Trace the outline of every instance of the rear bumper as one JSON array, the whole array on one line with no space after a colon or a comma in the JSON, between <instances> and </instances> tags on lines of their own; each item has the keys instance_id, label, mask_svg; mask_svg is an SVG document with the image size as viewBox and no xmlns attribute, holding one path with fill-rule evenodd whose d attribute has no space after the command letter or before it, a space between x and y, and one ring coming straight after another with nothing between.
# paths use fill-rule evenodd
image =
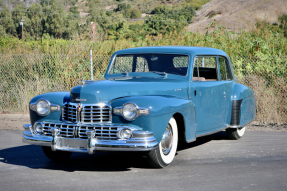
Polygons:
<instances>
[{"instance_id":1,"label":"rear bumper","mask_svg":"<svg viewBox=\"0 0 287 191\"><path fill-rule=\"evenodd\" d=\"M74 138L67 138L58 136L57 129L55 128L51 130L53 136L49 136L34 134L31 124L26 124L22 127L25 129L23 134L22 141L29 144L45 146L49 146L54 151L59 150L63 151L78 152L86 152L92 154L97 151L149 151L158 148L158 143L154 137L152 132L144 131L133 131L132 134L133 134L132 138L125 140L98 140L97 138L93 138L95 131L87 131L88 139Z\"/></svg>"}]
</instances>

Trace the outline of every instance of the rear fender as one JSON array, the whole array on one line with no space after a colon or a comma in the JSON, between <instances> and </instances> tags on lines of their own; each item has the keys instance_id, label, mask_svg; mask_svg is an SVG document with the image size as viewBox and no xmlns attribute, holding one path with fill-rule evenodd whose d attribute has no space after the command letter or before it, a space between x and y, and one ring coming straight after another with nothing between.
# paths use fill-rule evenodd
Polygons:
<instances>
[{"instance_id":1,"label":"rear fender","mask_svg":"<svg viewBox=\"0 0 287 191\"><path fill-rule=\"evenodd\" d=\"M231 112L229 112L229 121L230 127L234 127L235 128L244 126L254 120L256 115L256 100L254 91L250 88L244 85L235 83L233 86L231 96L231 100L232 104L231 108Z\"/></svg>"}]
</instances>

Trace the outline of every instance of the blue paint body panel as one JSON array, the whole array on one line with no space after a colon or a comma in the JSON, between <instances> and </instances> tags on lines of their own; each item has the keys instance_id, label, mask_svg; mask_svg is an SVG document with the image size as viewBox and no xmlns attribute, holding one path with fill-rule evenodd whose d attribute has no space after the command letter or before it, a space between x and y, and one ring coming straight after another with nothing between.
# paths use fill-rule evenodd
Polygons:
<instances>
[{"instance_id":1,"label":"blue paint body panel","mask_svg":"<svg viewBox=\"0 0 287 191\"><path fill-rule=\"evenodd\" d=\"M128 102L132 102L142 107L149 109L149 114L144 116L139 117L132 121L131 122L126 120L121 116L117 115L113 115L113 122L120 123L128 123L140 126L145 130L153 132L156 139L160 142L161 139L169 120L174 114L178 113L182 115L185 120L186 133L186 139L187 141L195 139L195 131L196 127L195 110L194 105L191 100L176 97L168 96L133 96L114 100L111 104L113 108L118 106L122 106L124 104Z\"/></svg>"},{"instance_id":2,"label":"blue paint body panel","mask_svg":"<svg viewBox=\"0 0 287 191\"><path fill-rule=\"evenodd\" d=\"M41 99L45 99L54 104L56 104L60 106L60 107L64 104L62 103L69 102L70 100L70 93L68 92L49 92L51 93L47 93L36 96L35 97L31 99L30 103L34 103ZM55 112L51 112L49 115L45 116L40 116L34 111L30 109L29 108L30 116L30 120L32 125L37 121L60 121L61 119L61 110Z\"/></svg>"},{"instance_id":3,"label":"blue paint body panel","mask_svg":"<svg viewBox=\"0 0 287 191\"><path fill-rule=\"evenodd\" d=\"M120 115L112 113L112 124L126 124L140 130L153 132L155 138L160 142L166 127L171 117L179 113L183 119L183 133L187 142L195 140L197 136L204 135L222 129L226 128L230 125L232 105L232 100L243 100L241 105L240 116L240 125L244 125L254 120L256 113L256 102L253 90L243 85L237 83L231 65L230 68L233 76L233 80L225 81L212 81L198 82L192 81L193 67L193 63L196 56L204 55L211 56L221 56L226 58L231 63L226 53L218 49L199 47L169 46L161 47L146 47L126 49L115 52L105 75L105 80L92 82L72 88L70 92L53 92L40 95L33 98L29 103L34 103L41 99L46 99L51 103L61 106L65 103L70 102L84 104L94 104L103 103L111 105L112 109L123 106L126 102L131 102L142 108L148 108L149 114L137 117L134 121L127 121ZM109 74L113 61L117 55L130 54L146 54L144 53L175 54L188 55L189 63L186 76L170 74L162 75L154 73L144 72L133 72L127 73ZM41 117L34 111L30 109L31 125L38 121L48 121L61 122L61 110L51 113L47 116Z\"/></svg>"}]
</instances>

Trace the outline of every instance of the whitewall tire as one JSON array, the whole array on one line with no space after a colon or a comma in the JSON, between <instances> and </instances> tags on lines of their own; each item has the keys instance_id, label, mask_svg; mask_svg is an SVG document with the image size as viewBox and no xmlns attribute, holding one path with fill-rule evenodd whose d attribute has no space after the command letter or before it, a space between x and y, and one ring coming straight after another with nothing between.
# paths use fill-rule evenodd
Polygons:
<instances>
[{"instance_id":1,"label":"whitewall tire","mask_svg":"<svg viewBox=\"0 0 287 191\"><path fill-rule=\"evenodd\" d=\"M241 128L230 128L226 129L226 132L229 138L235 140L237 140L244 136L245 130L247 128L243 127Z\"/></svg>"},{"instance_id":2,"label":"whitewall tire","mask_svg":"<svg viewBox=\"0 0 287 191\"><path fill-rule=\"evenodd\" d=\"M171 118L168 124L164 133L161 141L159 144L158 148L149 152L147 158L148 156L148 161L151 166L158 168L162 168L169 165L174 159L177 150L178 140L178 131L177 124L174 118Z\"/></svg>"}]
</instances>

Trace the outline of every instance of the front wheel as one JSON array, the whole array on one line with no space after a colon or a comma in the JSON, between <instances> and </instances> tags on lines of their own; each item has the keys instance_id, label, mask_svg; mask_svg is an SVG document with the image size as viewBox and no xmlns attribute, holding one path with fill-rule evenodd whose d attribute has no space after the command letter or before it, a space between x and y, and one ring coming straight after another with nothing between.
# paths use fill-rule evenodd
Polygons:
<instances>
[{"instance_id":1,"label":"front wheel","mask_svg":"<svg viewBox=\"0 0 287 191\"><path fill-rule=\"evenodd\" d=\"M241 136L242 138L245 132L245 127L241 127L243 128L230 128L226 129L226 132L229 138L235 140L237 140L241 138Z\"/></svg>"},{"instance_id":2,"label":"front wheel","mask_svg":"<svg viewBox=\"0 0 287 191\"><path fill-rule=\"evenodd\" d=\"M174 118L171 118L168 124L164 133L161 141L159 144L158 148L149 152L147 158L148 156L148 161L150 165L156 168L162 168L169 165L173 160L175 156L177 150L178 140L178 131L176 122Z\"/></svg>"},{"instance_id":3,"label":"front wheel","mask_svg":"<svg viewBox=\"0 0 287 191\"><path fill-rule=\"evenodd\" d=\"M70 157L72 153L73 152L59 151L53 151L52 152L51 147L42 146L42 149L44 153L46 156L47 157L53 161L64 161Z\"/></svg>"}]
</instances>

